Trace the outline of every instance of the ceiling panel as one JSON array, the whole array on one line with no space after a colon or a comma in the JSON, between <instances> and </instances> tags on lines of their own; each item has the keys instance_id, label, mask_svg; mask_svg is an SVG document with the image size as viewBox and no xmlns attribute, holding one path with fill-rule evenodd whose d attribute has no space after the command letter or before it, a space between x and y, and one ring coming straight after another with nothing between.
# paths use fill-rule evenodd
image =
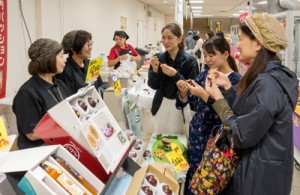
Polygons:
<instances>
[{"instance_id":1,"label":"ceiling panel","mask_svg":"<svg viewBox=\"0 0 300 195\"><path fill-rule=\"evenodd\" d=\"M248 0L203 0L203 3L192 3L193 0L183 0L184 2L184 7L183 11L185 16L185 6L189 1L191 6L201 6L202 10L201 14L204 15L213 15L210 17L238 17L237 13L238 14L242 13L239 11L247 11L248 4L247 6L247 4ZM168 16L173 16L174 14L175 0L138 0L141 2L151 7ZM263 1L261 0L254 0L255 4L260 1ZM189 7L188 12L188 14L191 10Z\"/></svg>"}]
</instances>

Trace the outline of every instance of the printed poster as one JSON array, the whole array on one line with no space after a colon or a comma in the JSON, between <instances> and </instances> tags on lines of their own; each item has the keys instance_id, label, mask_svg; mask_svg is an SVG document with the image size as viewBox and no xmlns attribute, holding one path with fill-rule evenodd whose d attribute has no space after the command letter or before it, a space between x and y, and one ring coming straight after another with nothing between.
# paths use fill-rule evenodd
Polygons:
<instances>
[{"instance_id":1,"label":"printed poster","mask_svg":"<svg viewBox=\"0 0 300 195\"><path fill-rule=\"evenodd\" d=\"M0 98L6 97L5 96L6 88L7 60L7 0L0 0Z\"/></svg>"}]
</instances>

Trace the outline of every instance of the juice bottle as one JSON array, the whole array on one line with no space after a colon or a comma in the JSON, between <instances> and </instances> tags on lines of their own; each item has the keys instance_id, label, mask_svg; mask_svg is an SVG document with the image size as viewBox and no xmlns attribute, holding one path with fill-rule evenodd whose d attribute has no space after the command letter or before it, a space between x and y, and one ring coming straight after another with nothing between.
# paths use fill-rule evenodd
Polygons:
<instances>
[{"instance_id":1,"label":"juice bottle","mask_svg":"<svg viewBox=\"0 0 300 195\"><path fill-rule=\"evenodd\" d=\"M84 191L71 180L59 167L48 161L43 161L40 165L41 168L51 177L60 185L70 194L75 195L85 195Z\"/></svg>"},{"instance_id":2,"label":"juice bottle","mask_svg":"<svg viewBox=\"0 0 300 195\"><path fill-rule=\"evenodd\" d=\"M91 194L95 195L97 194L97 190L81 175L70 165L63 159L55 154L53 154L52 157L67 171L75 178L76 178L78 182L88 190Z\"/></svg>"}]
</instances>

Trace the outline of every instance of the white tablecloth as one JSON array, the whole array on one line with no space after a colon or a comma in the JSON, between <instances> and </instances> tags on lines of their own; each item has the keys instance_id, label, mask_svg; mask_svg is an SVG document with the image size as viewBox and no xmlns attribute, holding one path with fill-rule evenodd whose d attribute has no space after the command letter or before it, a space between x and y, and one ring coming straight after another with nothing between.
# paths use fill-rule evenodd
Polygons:
<instances>
[{"instance_id":1,"label":"white tablecloth","mask_svg":"<svg viewBox=\"0 0 300 195\"><path fill-rule=\"evenodd\" d=\"M140 110L141 114L142 121L143 127L143 131L149 133L155 132L159 133L176 134L188 134L188 126L192 116L189 106L185 107L184 112L175 108L175 100L171 100L166 98L164 98L160 108L155 116L152 115L151 112L152 103L155 91L145 84L141 86L137 86L132 88L128 91L129 99L131 103L135 102ZM185 121L183 120L185 116Z\"/></svg>"}]
</instances>

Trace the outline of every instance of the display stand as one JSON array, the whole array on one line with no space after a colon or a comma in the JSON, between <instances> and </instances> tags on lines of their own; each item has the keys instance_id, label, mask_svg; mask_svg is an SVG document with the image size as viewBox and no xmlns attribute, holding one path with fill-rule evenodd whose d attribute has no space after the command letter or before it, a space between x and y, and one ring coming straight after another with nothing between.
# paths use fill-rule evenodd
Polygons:
<instances>
[{"instance_id":1,"label":"display stand","mask_svg":"<svg viewBox=\"0 0 300 195\"><path fill-rule=\"evenodd\" d=\"M129 174L134 174L135 171L140 168L135 162L128 158L128 154L133 146L134 142L130 143L123 131L120 127L108 108L93 86L84 88L77 93L69 97L49 110L33 131L49 145L54 145L58 144L62 145L98 178L105 184L105 190L101 191L102 195L104 193L120 168L121 167L128 171ZM95 102L90 104L90 100Z\"/></svg>"}]
</instances>

